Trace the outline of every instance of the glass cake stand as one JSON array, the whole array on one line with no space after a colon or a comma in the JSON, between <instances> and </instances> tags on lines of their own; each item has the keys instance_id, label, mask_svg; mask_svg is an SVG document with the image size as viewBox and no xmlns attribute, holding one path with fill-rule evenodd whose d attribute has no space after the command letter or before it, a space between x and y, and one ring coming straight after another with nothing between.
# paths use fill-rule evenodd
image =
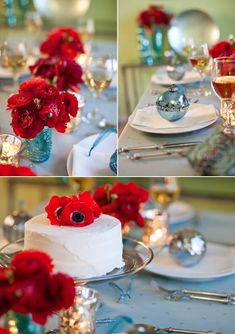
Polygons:
<instances>
[{"instance_id":1,"label":"glass cake stand","mask_svg":"<svg viewBox=\"0 0 235 334\"><path fill-rule=\"evenodd\" d=\"M87 279L74 277L74 279L76 284L79 285L103 283L107 281L115 280L127 277L127 276L135 274L141 270L152 261L153 257L153 253L151 249L142 242L126 238L123 238L123 256L124 266L119 269L115 269L103 276L86 278ZM0 266L4 267L8 266L12 258L19 252L23 250L24 241L22 239L12 243L7 243L4 247L0 248Z\"/></svg>"}]
</instances>

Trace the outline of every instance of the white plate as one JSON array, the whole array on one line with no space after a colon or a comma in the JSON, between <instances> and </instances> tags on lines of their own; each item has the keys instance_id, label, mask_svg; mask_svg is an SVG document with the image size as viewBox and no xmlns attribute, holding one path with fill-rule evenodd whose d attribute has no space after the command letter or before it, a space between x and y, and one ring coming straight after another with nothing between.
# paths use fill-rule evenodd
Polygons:
<instances>
[{"instance_id":1,"label":"white plate","mask_svg":"<svg viewBox=\"0 0 235 334\"><path fill-rule=\"evenodd\" d=\"M193 83L201 80L200 76L199 75L196 71L193 70L189 72L186 72L185 75L182 80L176 81L168 77L166 70L166 68L163 68L163 69L152 75L151 79L152 83L163 86L165 85L180 84L184 84Z\"/></svg>"},{"instance_id":2,"label":"white plate","mask_svg":"<svg viewBox=\"0 0 235 334\"><path fill-rule=\"evenodd\" d=\"M177 201L169 205L168 210L167 209L169 216L169 223L172 224L182 223L187 221L192 220L195 215L195 211L192 206L184 202L180 201Z\"/></svg>"},{"instance_id":3,"label":"white plate","mask_svg":"<svg viewBox=\"0 0 235 334\"><path fill-rule=\"evenodd\" d=\"M97 134L88 137L82 140L78 143L73 146L78 145L80 146L80 154L79 159L79 164L76 175L73 174L74 147L70 152L67 159L67 171L69 176L113 176L115 175L112 171L109 166L110 159L112 155L116 149L116 134L111 134L98 145L93 151L90 157L87 156L87 153L96 139L99 134Z\"/></svg>"},{"instance_id":4,"label":"white plate","mask_svg":"<svg viewBox=\"0 0 235 334\"><path fill-rule=\"evenodd\" d=\"M195 124L190 126L186 128L162 128L157 128L146 127L138 125L133 124L132 122L134 118L135 113L133 112L128 119L128 123L131 127L143 132L151 133L156 134L177 134L190 132L205 128L211 125L217 121L218 116L215 116L215 118L207 122L204 122L200 124Z\"/></svg>"},{"instance_id":5,"label":"white plate","mask_svg":"<svg viewBox=\"0 0 235 334\"><path fill-rule=\"evenodd\" d=\"M174 262L174 260L170 256L167 248L163 248L154 258L150 264L146 268L146 270L159 275L167 277L181 280L192 281L204 281L224 277L235 274L235 247L218 244L210 242L207 242L207 251L205 256L200 263L195 266L188 268L183 267Z\"/></svg>"}]
</instances>

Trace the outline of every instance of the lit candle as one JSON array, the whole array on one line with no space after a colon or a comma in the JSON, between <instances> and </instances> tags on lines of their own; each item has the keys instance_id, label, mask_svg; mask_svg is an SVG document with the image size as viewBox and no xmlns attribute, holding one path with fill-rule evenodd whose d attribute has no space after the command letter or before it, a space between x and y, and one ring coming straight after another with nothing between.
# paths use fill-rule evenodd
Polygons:
<instances>
[{"instance_id":1,"label":"lit candle","mask_svg":"<svg viewBox=\"0 0 235 334\"><path fill-rule=\"evenodd\" d=\"M0 164L7 164L17 166L19 165L19 155L22 145L22 143L20 139L12 135L6 134L1 134L0 137L0 143L1 141L0 150Z\"/></svg>"}]
</instances>

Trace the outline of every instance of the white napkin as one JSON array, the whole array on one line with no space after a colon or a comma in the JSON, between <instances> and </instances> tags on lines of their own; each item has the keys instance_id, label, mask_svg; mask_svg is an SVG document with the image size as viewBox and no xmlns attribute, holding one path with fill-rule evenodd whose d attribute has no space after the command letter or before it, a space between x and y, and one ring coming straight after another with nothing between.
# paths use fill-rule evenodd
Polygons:
<instances>
[{"instance_id":1,"label":"white napkin","mask_svg":"<svg viewBox=\"0 0 235 334\"><path fill-rule=\"evenodd\" d=\"M116 149L117 145L117 134L112 133L108 136L95 147L90 156L88 156L89 151L94 142L99 135L99 134L88 137L73 146L72 157L73 158L72 165L72 176L112 176L114 175L109 166L111 156Z\"/></svg>"},{"instance_id":2,"label":"white napkin","mask_svg":"<svg viewBox=\"0 0 235 334\"><path fill-rule=\"evenodd\" d=\"M151 80L153 83L163 85L182 84L195 82L201 80L200 75L195 71L194 70L186 72L184 76L181 80L177 81L174 80L169 77L168 76L166 70L163 72L158 72L152 75Z\"/></svg>"},{"instance_id":3,"label":"white napkin","mask_svg":"<svg viewBox=\"0 0 235 334\"><path fill-rule=\"evenodd\" d=\"M155 129L166 129L187 128L191 126L195 126L215 120L217 117L216 111L213 105L194 104L190 104L190 106L185 116L179 120L172 122L168 121L161 117L157 110L156 106L152 106L143 108L137 110L131 123L134 125Z\"/></svg>"}]
</instances>

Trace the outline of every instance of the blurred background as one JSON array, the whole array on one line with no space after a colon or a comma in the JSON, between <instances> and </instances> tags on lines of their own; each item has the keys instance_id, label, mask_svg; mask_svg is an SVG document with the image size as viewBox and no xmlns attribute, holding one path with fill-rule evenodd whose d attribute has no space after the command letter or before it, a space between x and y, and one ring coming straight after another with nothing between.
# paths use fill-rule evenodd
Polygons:
<instances>
[{"instance_id":1,"label":"blurred background","mask_svg":"<svg viewBox=\"0 0 235 334\"><path fill-rule=\"evenodd\" d=\"M52 195L69 195L78 193L79 190L87 190L92 192L97 185L102 185L106 183L123 182L127 182L134 181L139 185L148 189L160 178L82 178L59 178L55 177L51 178L33 178L27 177L16 178L13 177L9 178L0 178L1 199L0 216L1 225L5 217L14 210L19 208L22 204L25 210L33 214L44 211L44 206ZM184 201L191 205L197 210L214 210L231 212L235 212L234 200L235 198L235 178L206 178L185 178L176 178L179 186L179 200Z\"/></svg>"},{"instance_id":2,"label":"blurred background","mask_svg":"<svg viewBox=\"0 0 235 334\"><path fill-rule=\"evenodd\" d=\"M123 87L124 85L123 79L124 67L130 67L140 63L139 54L137 43L137 18L141 11L146 10L151 5L163 6L165 12L175 15L177 15L186 10L193 9L198 9L203 11L210 15L220 30L220 40L228 39L229 35L235 33L234 28L234 23L235 1L233 0L216 1L212 0L199 0L195 1L179 0L144 0L140 1L130 0L119 0L119 6L118 25L119 33L118 35L119 51L119 111L120 123L125 122L128 115L128 110L125 101L126 88ZM150 67L149 70L145 68L144 73L140 78L133 80L134 72L132 68L132 82L137 81L138 83L136 90L138 93L138 98L143 94L151 75L156 70ZM131 92L131 78L127 85ZM205 38L208 38L206 31L205 33ZM130 95L130 100L133 98Z\"/></svg>"},{"instance_id":3,"label":"blurred background","mask_svg":"<svg viewBox=\"0 0 235 334\"><path fill-rule=\"evenodd\" d=\"M116 0L54 0L3 0L0 4L0 20L1 28L0 30L1 36L7 33L19 33L23 31L26 34L34 33L39 30L47 30L54 26L62 25L78 27L82 24L85 26L86 22L90 29L94 29L95 35L116 39L117 10L116 7L117 5ZM90 19L87 23L86 19Z\"/></svg>"}]
</instances>

